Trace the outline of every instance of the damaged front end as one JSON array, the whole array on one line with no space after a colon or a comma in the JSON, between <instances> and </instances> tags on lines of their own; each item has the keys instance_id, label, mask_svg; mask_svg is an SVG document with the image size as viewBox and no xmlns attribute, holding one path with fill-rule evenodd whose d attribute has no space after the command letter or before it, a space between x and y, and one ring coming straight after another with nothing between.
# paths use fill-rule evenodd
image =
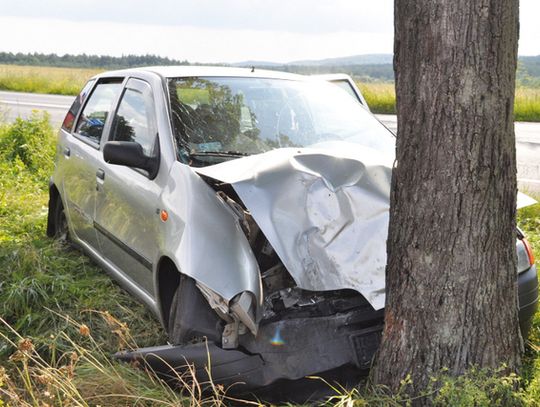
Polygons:
<instances>
[{"instance_id":1,"label":"damaged front end","mask_svg":"<svg viewBox=\"0 0 540 407\"><path fill-rule=\"evenodd\" d=\"M379 156L376 152L358 146L341 144L332 149L280 149L193 170L212 188L215 198L228 214L249 245L256 267L251 267L248 281L259 280L260 294L256 296L253 286L243 289L237 284L235 290L224 296L223 279L213 279L189 270L201 293L222 322L221 340L200 341L195 343L141 349L116 355L121 360L142 360L160 374L173 378L189 364L194 365L198 381L212 380L225 385L240 384L232 389L241 392L267 386L281 379L293 380L347 366L358 370L367 369L378 346L383 322L385 249L392 158Z\"/></svg>"}]
</instances>

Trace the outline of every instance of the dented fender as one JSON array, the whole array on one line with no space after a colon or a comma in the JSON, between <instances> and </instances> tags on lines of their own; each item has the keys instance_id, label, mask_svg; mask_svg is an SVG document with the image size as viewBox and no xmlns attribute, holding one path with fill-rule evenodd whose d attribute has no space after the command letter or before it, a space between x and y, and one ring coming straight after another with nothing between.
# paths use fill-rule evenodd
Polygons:
<instances>
[{"instance_id":1,"label":"dented fender","mask_svg":"<svg viewBox=\"0 0 540 407\"><path fill-rule=\"evenodd\" d=\"M162 242L164 254L174 259L181 273L193 278L197 283L217 294L228 304L235 296L245 291L252 293L257 305L262 303L262 289L258 265L245 235L229 208L216 194L189 166L177 162L172 165L168 183L161 196L162 205L168 212L168 220L161 225L167 229L162 235L167 237L167 241Z\"/></svg>"}]
</instances>

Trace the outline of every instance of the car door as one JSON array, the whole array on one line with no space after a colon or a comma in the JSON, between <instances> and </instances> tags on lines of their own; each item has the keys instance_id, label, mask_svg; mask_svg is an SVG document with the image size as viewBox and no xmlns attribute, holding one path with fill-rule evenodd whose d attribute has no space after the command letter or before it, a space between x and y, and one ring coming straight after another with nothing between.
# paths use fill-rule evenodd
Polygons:
<instances>
[{"instance_id":1,"label":"car door","mask_svg":"<svg viewBox=\"0 0 540 407\"><path fill-rule=\"evenodd\" d=\"M156 212L158 206L157 202L161 191L159 186L146 171L125 166L105 163L102 158L100 169L104 175L97 194L95 222L101 253L111 262L128 278L149 295L153 297L153 285L152 268L157 256L159 235L157 235L159 216ZM147 156L152 157L160 155L155 112L155 105L150 85L142 80L132 78L127 81L110 127L109 141L127 141L139 143Z\"/></svg>"},{"instance_id":2,"label":"car door","mask_svg":"<svg viewBox=\"0 0 540 407\"><path fill-rule=\"evenodd\" d=\"M102 79L97 82L88 98L70 135L63 137L61 157L62 177L64 197L67 213L75 238L94 249L98 248L97 238L93 223L95 213L97 177L101 176L98 171L101 154L99 150L104 129L108 122L110 113L122 89L122 77L112 79Z\"/></svg>"}]
</instances>

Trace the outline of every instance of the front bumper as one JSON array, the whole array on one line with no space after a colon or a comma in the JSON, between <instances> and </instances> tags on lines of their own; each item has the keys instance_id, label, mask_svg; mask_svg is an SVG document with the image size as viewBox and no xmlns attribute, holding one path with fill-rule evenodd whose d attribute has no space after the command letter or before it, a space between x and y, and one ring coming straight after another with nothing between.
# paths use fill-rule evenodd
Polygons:
<instances>
[{"instance_id":1,"label":"front bumper","mask_svg":"<svg viewBox=\"0 0 540 407\"><path fill-rule=\"evenodd\" d=\"M369 307L324 317L294 318L261 324L257 337L250 335L241 335L238 349L225 350L212 341L185 345L142 348L131 352L122 352L115 355L117 359L129 362L141 362L171 383L182 384L182 380L190 382L193 378L184 376L192 373L200 384L218 383L230 388L231 393L240 394L256 391L284 380L293 381L309 376L334 371L347 371L350 377L353 373L369 369L373 357L379 345L383 324L383 310L375 311ZM522 335L526 337L538 305L538 282L536 266L532 267L518 276L519 306L519 318Z\"/></svg>"},{"instance_id":2,"label":"front bumper","mask_svg":"<svg viewBox=\"0 0 540 407\"><path fill-rule=\"evenodd\" d=\"M232 385L231 392L239 394L253 391L267 386L281 379L295 380L339 368L361 370L368 369L378 346L383 325L383 312L363 309L325 317L298 318L282 320L261 325L256 338L251 335L242 335L238 349L226 350L213 343L202 343L174 346L164 346L139 349L135 351L115 354L117 359L131 362L135 361L142 362L168 381L179 382L179 376L188 372L187 363L193 367L194 375L199 383L207 383L211 380L227 387ZM183 379L189 381L189 377Z\"/></svg>"}]
</instances>

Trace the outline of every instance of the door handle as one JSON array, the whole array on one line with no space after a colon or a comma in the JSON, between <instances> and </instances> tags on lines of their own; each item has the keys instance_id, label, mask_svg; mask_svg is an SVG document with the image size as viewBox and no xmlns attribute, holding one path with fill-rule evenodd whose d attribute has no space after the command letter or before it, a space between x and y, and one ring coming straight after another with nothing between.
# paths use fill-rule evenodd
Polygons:
<instances>
[{"instance_id":1,"label":"door handle","mask_svg":"<svg viewBox=\"0 0 540 407\"><path fill-rule=\"evenodd\" d=\"M67 147L65 147L63 151L64 156L69 157L70 155L70 149Z\"/></svg>"},{"instance_id":2,"label":"door handle","mask_svg":"<svg viewBox=\"0 0 540 407\"><path fill-rule=\"evenodd\" d=\"M105 178L105 174L104 170L100 169L98 169L96 173L96 177L99 179L104 180Z\"/></svg>"}]
</instances>

